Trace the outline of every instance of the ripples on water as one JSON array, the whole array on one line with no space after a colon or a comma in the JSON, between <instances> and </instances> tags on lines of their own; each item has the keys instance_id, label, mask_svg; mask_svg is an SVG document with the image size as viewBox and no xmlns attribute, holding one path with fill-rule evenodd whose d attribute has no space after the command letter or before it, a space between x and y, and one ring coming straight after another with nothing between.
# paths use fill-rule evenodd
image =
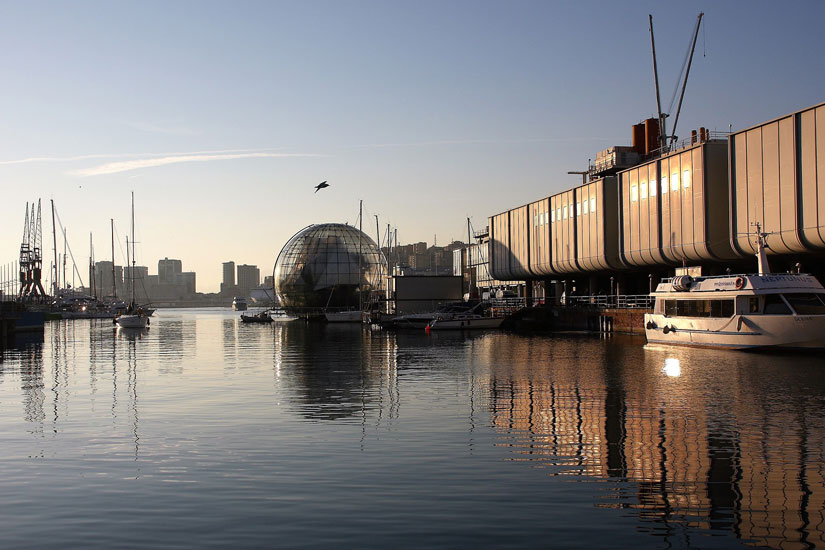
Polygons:
<instances>
[{"instance_id":1,"label":"ripples on water","mask_svg":"<svg viewBox=\"0 0 825 550\"><path fill-rule=\"evenodd\" d=\"M0 547L360 547L439 546L636 548L813 547L825 545L825 408L822 358L644 347L642 339L620 338L522 336L502 333L462 334L387 333L350 326L313 326L297 322L247 327L226 310L160 310L148 332L123 332L104 321L51 322L42 337L0 354Z\"/></svg>"}]
</instances>

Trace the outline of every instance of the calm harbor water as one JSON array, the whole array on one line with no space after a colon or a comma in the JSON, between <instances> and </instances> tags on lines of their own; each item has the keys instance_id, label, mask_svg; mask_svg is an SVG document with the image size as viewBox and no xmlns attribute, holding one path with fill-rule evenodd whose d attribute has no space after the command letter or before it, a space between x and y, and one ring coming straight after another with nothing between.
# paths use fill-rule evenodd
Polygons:
<instances>
[{"instance_id":1,"label":"calm harbor water","mask_svg":"<svg viewBox=\"0 0 825 550\"><path fill-rule=\"evenodd\" d=\"M821 357L644 347L644 338L576 336L528 336L503 333L463 334L388 333L351 326L312 326L298 322L245 326L231 310L158 310L149 331L118 331L107 321L66 321L49 323L43 336L0 354L0 548L82 547L87 548L295 547L708 548L812 548L825 546L825 362Z\"/></svg>"}]
</instances>

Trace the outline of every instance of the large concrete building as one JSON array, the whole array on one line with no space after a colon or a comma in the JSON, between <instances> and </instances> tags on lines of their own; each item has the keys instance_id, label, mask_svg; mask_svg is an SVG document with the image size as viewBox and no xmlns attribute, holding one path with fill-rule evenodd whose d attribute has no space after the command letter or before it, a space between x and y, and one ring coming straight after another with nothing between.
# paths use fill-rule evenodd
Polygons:
<instances>
[{"instance_id":1,"label":"large concrete building","mask_svg":"<svg viewBox=\"0 0 825 550\"><path fill-rule=\"evenodd\" d=\"M673 273L673 268L686 265L701 267L706 274L721 273L730 268L746 272L755 268L754 234L757 222L766 233L775 270L791 270L798 261L817 276L825 272L825 110L824 103L729 135L700 130L688 139L663 151L651 145L657 143L658 128L652 119L633 127L634 147L613 147L601 153L596 165L591 166L586 183L490 217L490 278L540 283L523 285L528 296L535 287L543 295L558 293L561 286L549 284L579 279L579 293L647 293L654 280Z\"/></svg>"}]
</instances>

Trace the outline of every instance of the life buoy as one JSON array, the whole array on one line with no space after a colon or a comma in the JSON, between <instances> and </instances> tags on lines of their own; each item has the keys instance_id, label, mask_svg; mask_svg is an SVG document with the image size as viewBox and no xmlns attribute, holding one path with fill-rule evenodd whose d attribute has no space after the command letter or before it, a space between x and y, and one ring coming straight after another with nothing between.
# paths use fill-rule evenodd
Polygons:
<instances>
[{"instance_id":1,"label":"life buoy","mask_svg":"<svg viewBox=\"0 0 825 550\"><path fill-rule=\"evenodd\" d=\"M738 277L735 281L735 288L738 290L743 288L745 284L745 281L743 277Z\"/></svg>"}]
</instances>

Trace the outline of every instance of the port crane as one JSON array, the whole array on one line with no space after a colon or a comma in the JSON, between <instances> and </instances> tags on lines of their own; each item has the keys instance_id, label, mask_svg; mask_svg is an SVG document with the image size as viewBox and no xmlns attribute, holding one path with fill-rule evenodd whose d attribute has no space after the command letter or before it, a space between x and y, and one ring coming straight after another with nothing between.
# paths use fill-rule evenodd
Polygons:
<instances>
[{"instance_id":1,"label":"port crane","mask_svg":"<svg viewBox=\"0 0 825 550\"><path fill-rule=\"evenodd\" d=\"M36 208L33 202L31 206L31 211L29 211L29 203L27 203L19 261L19 276L20 288L18 294L19 300L34 301L45 301L46 294L41 283L42 271L42 260L41 249L42 239L41 206L39 199Z\"/></svg>"},{"instance_id":2,"label":"port crane","mask_svg":"<svg viewBox=\"0 0 825 550\"><path fill-rule=\"evenodd\" d=\"M678 91L679 83L682 83L680 95L673 126L669 136L666 127L666 120L670 115L662 111L655 44L653 28L653 20L652 15L649 15L649 26L653 63L655 89L656 95L659 130L660 150L665 152L677 139L676 130L691 66L700 27L704 13L700 12L694 30L688 54L680 72L676 88ZM672 109L675 98L676 90L675 90L671 100L671 104L668 110Z\"/></svg>"}]
</instances>

